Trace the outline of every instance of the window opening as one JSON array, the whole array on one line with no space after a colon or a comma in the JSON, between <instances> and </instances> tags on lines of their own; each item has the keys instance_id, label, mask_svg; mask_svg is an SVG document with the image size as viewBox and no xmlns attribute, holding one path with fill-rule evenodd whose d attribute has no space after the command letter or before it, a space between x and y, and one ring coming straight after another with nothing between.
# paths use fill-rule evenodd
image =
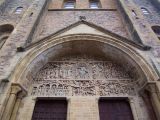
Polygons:
<instances>
[{"instance_id":1,"label":"window opening","mask_svg":"<svg viewBox=\"0 0 160 120\"><path fill-rule=\"evenodd\" d=\"M1 49L8 38L14 29L14 26L13 26L9 24L4 24L6 25L1 25L0 28L0 49Z\"/></svg>"},{"instance_id":2,"label":"window opening","mask_svg":"<svg viewBox=\"0 0 160 120\"><path fill-rule=\"evenodd\" d=\"M144 15L146 15L150 14L148 10L145 8L141 8L142 11Z\"/></svg>"},{"instance_id":3,"label":"window opening","mask_svg":"<svg viewBox=\"0 0 160 120\"><path fill-rule=\"evenodd\" d=\"M152 29L156 35L160 35L160 26L152 26Z\"/></svg>"},{"instance_id":4,"label":"window opening","mask_svg":"<svg viewBox=\"0 0 160 120\"><path fill-rule=\"evenodd\" d=\"M64 8L69 9L74 9L75 7L75 1L73 0L69 0L64 3Z\"/></svg>"},{"instance_id":5,"label":"window opening","mask_svg":"<svg viewBox=\"0 0 160 120\"><path fill-rule=\"evenodd\" d=\"M153 33L154 32L157 36L160 41L160 26L152 26Z\"/></svg>"},{"instance_id":6,"label":"window opening","mask_svg":"<svg viewBox=\"0 0 160 120\"><path fill-rule=\"evenodd\" d=\"M20 14L22 12L23 8L24 7L17 7L15 11L16 14Z\"/></svg>"},{"instance_id":7,"label":"window opening","mask_svg":"<svg viewBox=\"0 0 160 120\"><path fill-rule=\"evenodd\" d=\"M90 8L92 9L96 9L100 8L100 4L98 0L90 0L89 5Z\"/></svg>"}]
</instances>

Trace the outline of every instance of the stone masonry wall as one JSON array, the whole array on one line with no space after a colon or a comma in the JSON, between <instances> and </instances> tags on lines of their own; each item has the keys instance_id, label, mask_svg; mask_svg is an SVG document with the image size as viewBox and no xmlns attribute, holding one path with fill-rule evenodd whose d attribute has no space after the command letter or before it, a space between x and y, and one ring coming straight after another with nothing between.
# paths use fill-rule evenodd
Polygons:
<instances>
[{"instance_id":1,"label":"stone masonry wall","mask_svg":"<svg viewBox=\"0 0 160 120\"><path fill-rule=\"evenodd\" d=\"M35 41L54 33L70 25L79 21L79 16L85 16L87 22L90 22L96 25L104 28L112 32L124 37L128 38L127 32L121 20L120 16L117 11L92 11L86 10L84 11L48 11L44 17L45 17L40 23L36 32L35 33L34 40L32 41Z\"/></svg>"},{"instance_id":2,"label":"stone masonry wall","mask_svg":"<svg viewBox=\"0 0 160 120\"><path fill-rule=\"evenodd\" d=\"M25 12L20 21L17 21L15 20L18 24L10 36L5 43L0 51L0 76L1 80L6 79L8 79L10 75L12 70L13 70L16 65L16 64L20 59L20 57L24 54L18 54L17 51L17 47L23 47L26 43L26 42L30 40L35 27L36 27L37 21L38 20L40 15L41 15L42 10L46 4L46 0L40 0L42 1L36 0L29 6L29 7ZM4 22L6 21L4 18ZM9 19L8 20L9 22Z\"/></svg>"},{"instance_id":3,"label":"stone masonry wall","mask_svg":"<svg viewBox=\"0 0 160 120\"><path fill-rule=\"evenodd\" d=\"M89 98L85 97L84 98L82 97L74 97L76 98L72 98L69 100L69 104L68 119L71 120L99 120L98 102L99 101L95 99L97 98L87 97Z\"/></svg>"},{"instance_id":4,"label":"stone masonry wall","mask_svg":"<svg viewBox=\"0 0 160 120\"><path fill-rule=\"evenodd\" d=\"M158 12L159 10L152 4L150 0L135 0L135 2L141 9L143 7L147 9L148 10L150 14L144 15L145 17L151 25L154 25L159 24L160 26L160 13Z\"/></svg>"},{"instance_id":5,"label":"stone masonry wall","mask_svg":"<svg viewBox=\"0 0 160 120\"><path fill-rule=\"evenodd\" d=\"M25 12L32 3L32 0L10 0L9 2L9 0L5 2L5 7L4 5L0 7L2 8L0 9L4 9L0 12L2 12L1 15L0 19L0 23L1 25L6 24L12 24L15 28L17 24L18 24ZM20 14L16 14L15 11L17 7L23 7L22 12ZM3 8L4 7L6 8Z\"/></svg>"},{"instance_id":6,"label":"stone masonry wall","mask_svg":"<svg viewBox=\"0 0 160 120\"><path fill-rule=\"evenodd\" d=\"M2 90L4 85L1 84L1 80L8 80L18 62L23 58L24 54L23 52L17 52L17 47L23 47L27 41L34 41L40 40L40 39L56 32L74 23L79 21L79 16L85 16L87 21L92 23L98 26L100 26L108 30L124 37L129 38L128 32L125 28L126 25L122 22L122 15L120 15L117 7L114 0L101 0L102 8L101 10L83 10L84 11L76 10L56 10L62 8L63 0L53 0L49 6L49 12L44 8L47 0L11 0L6 3L2 14L0 18L0 24L12 24L15 28L13 32L0 51L0 90ZM154 35L146 22L145 18L142 17L141 12L137 10L136 6L126 0L122 6L127 11L125 11L128 15L131 20L131 23L134 29L140 37L144 43L153 47L156 46L153 50L153 54L149 54L151 59L156 60L154 64L158 67L157 62L160 57L160 49L159 44L160 44ZM70 100L70 106L69 117L74 120L78 115L78 120L98 120L98 108L96 99L88 98L83 98L75 97ZM24 113L20 115L18 120L25 116L25 120L31 119L34 105L34 101L30 101L26 102L26 99L24 106L26 108L26 111L20 111ZM88 9L88 2L81 0L77 0L77 8L80 9L84 7ZM15 14L15 9L20 6L24 7L21 14ZM151 23L153 22L159 25L159 19L152 19L155 17L152 17L147 20ZM132 10L135 10L138 16L138 20L132 13ZM6 98L4 93L3 97L2 92L5 93L5 91L1 91L0 96L2 98ZM6 100L0 100L0 108L1 104ZM44 15L42 17L42 11L45 11ZM32 36L34 32L33 40L32 40ZM117 0L122 2L123 0ZM81 4L80 1L84 1ZM160 59L159 61L159 67L160 65ZM146 6L149 4L147 2ZM154 18L156 18L160 15L156 15L158 16ZM152 9L153 7L148 8ZM23 106L19 107L23 108ZM154 56L157 58L155 59Z\"/></svg>"}]
</instances>

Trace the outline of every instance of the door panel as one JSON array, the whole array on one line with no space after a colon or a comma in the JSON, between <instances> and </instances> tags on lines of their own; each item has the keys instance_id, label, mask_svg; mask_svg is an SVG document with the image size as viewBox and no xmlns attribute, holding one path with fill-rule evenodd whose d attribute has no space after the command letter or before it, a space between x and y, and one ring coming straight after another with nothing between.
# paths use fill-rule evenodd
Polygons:
<instances>
[{"instance_id":1,"label":"door panel","mask_svg":"<svg viewBox=\"0 0 160 120\"><path fill-rule=\"evenodd\" d=\"M35 108L33 114L32 120L66 120L67 114L67 101L63 100L38 100L36 103Z\"/></svg>"},{"instance_id":2,"label":"door panel","mask_svg":"<svg viewBox=\"0 0 160 120\"><path fill-rule=\"evenodd\" d=\"M100 100L99 102L99 106L100 120L133 120L133 117L129 103L125 100Z\"/></svg>"}]
</instances>

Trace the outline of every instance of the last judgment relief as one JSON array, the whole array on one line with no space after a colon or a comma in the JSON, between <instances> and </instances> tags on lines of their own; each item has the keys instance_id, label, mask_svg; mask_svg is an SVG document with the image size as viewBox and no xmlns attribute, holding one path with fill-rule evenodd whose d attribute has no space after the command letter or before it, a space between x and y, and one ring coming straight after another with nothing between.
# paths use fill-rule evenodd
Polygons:
<instances>
[{"instance_id":1,"label":"last judgment relief","mask_svg":"<svg viewBox=\"0 0 160 120\"><path fill-rule=\"evenodd\" d=\"M55 96L104 96L131 95L135 95L135 93L134 80L124 68L112 62L113 61L96 60L92 58L82 57L68 57L58 60L49 62L43 67L39 71L34 79L34 81L31 94L34 96L50 97Z\"/></svg>"}]
</instances>

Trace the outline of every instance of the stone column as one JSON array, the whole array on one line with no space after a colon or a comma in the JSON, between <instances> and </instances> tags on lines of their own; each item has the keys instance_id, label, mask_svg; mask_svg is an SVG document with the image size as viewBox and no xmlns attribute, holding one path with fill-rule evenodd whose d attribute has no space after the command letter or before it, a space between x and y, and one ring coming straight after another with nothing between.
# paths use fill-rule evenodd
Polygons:
<instances>
[{"instance_id":1,"label":"stone column","mask_svg":"<svg viewBox=\"0 0 160 120\"><path fill-rule=\"evenodd\" d=\"M100 97L98 95L95 99L96 103L96 110L97 116L97 120L100 120L99 109L99 103Z\"/></svg>"},{"instance_id":2,"label":"stone column","mask_svg":"<svg viewBox=\"0 0 160 120\"><path fill-rule=\"evenodd\" d=\"M37 99L37 97L27 96L26 95L25 100L24 98L22 102L21 100L21 104L23 105L23 110L19 110L20 115L19 113L17 117L16 115L16 120L22 120L22 118L26 120L32 120L32 118L35 106Z\"/></svg>"},{"instance_id":3,"label":"stone column","mask_svg":"<svg viewBox=\"0 0 160 120\"><path fill-rule=\"evenodd\" d=\"M154 109L157 117L158 119L159 120L160 120L160 102L158 98L157 93L153 93L152 91L151 95L151 99L153 106Z\"/></svg>"},{"instance_id":4,"label":"stone column","mask_svg":"<svg viewBox=\"0 0 160 120\"><path fill-rule=\"evenodd\" d=\"M17 93L21 91L21 87L17 84L12 84L11 89L10 95L8 100L7 104L3 113L2 120L10 120L11 115L15 104L16 100Z\"/></svg>"},{"instance_id":5,"label":"stone column","mask_svg":"<svg viewBox=\"0 0 160 120\"><path fill-rule=\"evenodd\" d=\"M129 102L131 107L132 113L134 120L138 120L138 117L137 112L135 106L134 99L133 98L129 98Z\"/></svg>"},{"instance_id":6,"label":"stone column","mask_svg":"<svg viewBox=\"0 0 160 120\"><path fill-rule=\"evenodd\" d=\"M147 90L149 92L152 104L155 112L158 120L160 120L160 101L158 97L159 92L157 88L157 85L154 83L150 83L146 86L145 90Z\"/></svg>"},{"instance_id":7,"label":"stone column","mask_svg":"<svg viewBox=\"0 0 160 120\"><path fill-rule=\"evenodd\" d=\"M27 93L23 91L19 93L18 93L16 102L14 106L14 107L11 118L9 119L12 120L16 120L16 118L19 107L20 104L22 99L26 94Z\"/></svg>"},{"instance_id":8,"label":"stone column","mask_svg":"<svg viewBox=\"0 0 160 120\"><path fill-rule=\"evenodd\" d=\"M67 103L68 101L67 110L67 120L70 120L70 116L71 112L70 114L71 101L71 97L67 97Z\"/></svg>"},{"instance_id":9,"label":"stone column","mask_svg":"<svg viewBox=\"0 0 160 120\"><path fill-rule=\"evenodd\" d=\"M157 81L156 84L158 91L160 91L160 81ZM160 101L160 92L158 92L158 97Z\"/></svg>"}]
</instances>

